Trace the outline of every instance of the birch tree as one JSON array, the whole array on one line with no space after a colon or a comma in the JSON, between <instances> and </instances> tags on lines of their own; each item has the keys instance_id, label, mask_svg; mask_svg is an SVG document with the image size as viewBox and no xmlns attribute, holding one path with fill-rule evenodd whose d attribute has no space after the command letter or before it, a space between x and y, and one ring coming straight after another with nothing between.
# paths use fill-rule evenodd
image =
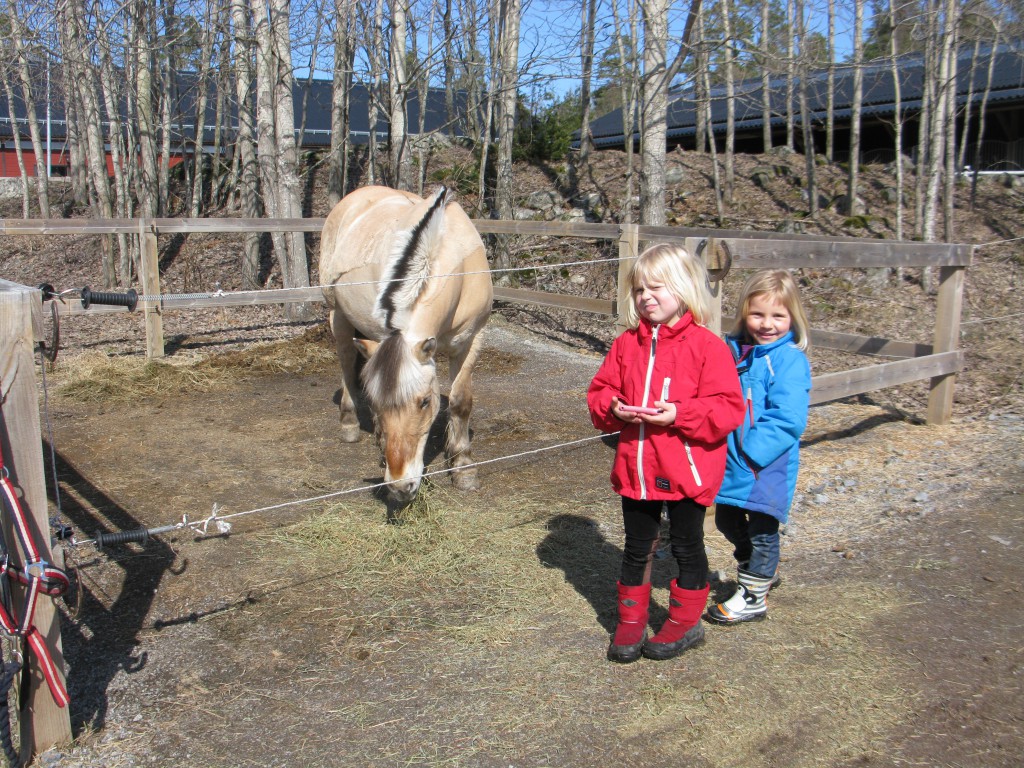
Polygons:
<instances>
[{"instance_id":1,"label":"birch tree","mask_svg":"<svg viewBox=\"0 0 1024 768\"><path fill-rule=\"evenodd\" d=\"M644 48L641 87L640 120L641 171L640 176L640 224L663 225L665 221L665 173L668 91L667 45L668 33L668 0L646 0L642 3Z\"/></svg>"},{"instance_id":2,"label":"birch tree","mask_svg":"<svg viewBox=\"0 0 1024 768\"><path fill-rule=\"evenodd\" d=\"M41 137L40 129L35 106L35 90L29 62L30 54L28 49L29 33L27 28L18 12L15 0L8 0L7 6L15 57L15 62L22 100L26 107L26 117L35 160L34 176L36 184L36 195L41 218L50 218L49 189L47 174L48 161Z\"/></svg>"},{"instance_id":3,"label":"birch tree","mask_svg":"<svg viewBox=\"0 0 1024 768\"><path fill-rule=\"evenodd\" d=\"M853 89L850 120L850 135L846 209L847 215L856 215L861 213L857 205L858 195L861 128L861 115L863 92L863 3L859 0L855 0L854 6L853 55Z\"/></svg>"},{"instance_id":4,"label":"birch tree","mask_svg":"<svg viewBox=\"0 0 1024 768\"><path fill-rule=\"evenodd\" d=\"M351 34L353 10L353 0L335 0L335 14L333 35L334 47L334 69L332 83L331 122L331 145L327 163L328 171L327 187L330 204L335 206L347 192L349 152L351 147L349 118L355 49Z\"/></svg>"},{"instance_id":5,"label":"birch tree","mask_svg":"<svg viewBox=\"0 0 1024 768\"><path fill-rule=\"evenodd\" d=\"M735 113L734 50L731 17L733 10L730 6L729 0L720 0L722 19L724 43L723 49L724 59L723 63L727 111L726 126L724 202L731 207L734 203L735 167L734 157L735 153Z\"/></svg>"},{"instance_id":6,"label":"birch tree","mask_svg":"<svg viewBox=\"0 0 1024 768\"><path fill-rule=\"evenodd\" d=\"M235 48L234 65L234 81L238 128L235 139L235 154L238 164L238 185L240 193L242 215L247 218L259 218L262 213L259 197L259 168L256 153L255 138L253 50L250 9L245 0L231 0L230 6ZM244 288L255 289L261 287L259 278L260 262L260 233L247 231L244 238L243 254L241 260L242 284Z\"/></svg>"},{"instance_id":7,"label":"birch tree","mask_svg":"<svg viewBox=\"0 0 1024 768\"><path fill-rule=\"evenodd\" d=\"M405 190L410 189L410 158L407 150L408 140L408 132L406 122L406 108L408 97L408 88L406 68L406 46L408 13L407 0L391 0L391 33L389 49L389 91L390 99L389 132L390 168L392 187Z\"/></svg>"},{"instance_id":8,"label":"birch tree","mask_svg":"<svg viewBox=\"0 0 1024 768\"><path fill-rule=\"evenodd\" d=\"M770 20L770 0L762 0L760 6L760 34L758 44L760 63L762 98L762 138L763 152L768 153L772 147L772 134L771 119L772 115L771 96Z\"/></svg>"}]
</instances>

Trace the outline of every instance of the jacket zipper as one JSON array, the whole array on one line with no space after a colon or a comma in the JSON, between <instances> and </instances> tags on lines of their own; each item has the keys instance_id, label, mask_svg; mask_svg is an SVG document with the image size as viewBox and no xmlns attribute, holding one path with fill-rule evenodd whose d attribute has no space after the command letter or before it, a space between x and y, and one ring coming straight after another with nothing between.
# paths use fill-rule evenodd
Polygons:
<instances>
[{"instance_id":1,"label":"jacket zipper","mask_svg":"<svg viewBox=\"0 0 1024 768\"><path fill-rule=\"evenodd\" d=\"M738 432L739 451L748 467L756 480L758 477L758 471L747 457L743 448L743 438L746 431L746 424L743 424ZM745 418L749 420L751 430L756 429L756 423L754 417L754 409L752 395L752 389L748 387L746 394L746 411Z\"/></svg>"},{"instance_id":2,"label":"jacket zipper","mask_svg":"<svg viewBox=\"0 0 1024 768\"><path fill-rule=\"evenodd\" d=\"M658 333L661 325L655 325L652 330L652 339L648 365L645 377L644 391L641 406L647 407L648 397L655 359ZM643 452L645 441L645 422L641 421L639 427L639 434L637 454L637 469L642 501L647 499L646 486L643 468Z\"/></svg>"},{"instance_id":3,"label":"jacket zipper","mask_svg":"<svg viewBox=\"0 0 1024 768\"><path fill-rule=\"evenodd\" d=\"M698 487L702 487L702 481L693 458L690 446L688 442L684 442L685 450L690 468L695 481Z\"/></svg>"}]
</instances>

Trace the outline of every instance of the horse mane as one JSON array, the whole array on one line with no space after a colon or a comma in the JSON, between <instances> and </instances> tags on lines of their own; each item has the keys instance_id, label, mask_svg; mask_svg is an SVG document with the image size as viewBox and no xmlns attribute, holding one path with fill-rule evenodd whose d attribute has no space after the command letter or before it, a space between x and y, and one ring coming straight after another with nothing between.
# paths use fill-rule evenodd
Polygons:
<instances>
[{"instance_id":1,"label":"horse mane","mask_svg":"<svg viewBox=\"0 0 1024 768\"><path fill-rule=\"evenodd\" d=\"M364 392L374 406L379 409L392 409L402 406L424 392L434 377L433 366L422 365L400 331L395 331L387 337L367 361L361 373Z\"/></svg>"},{"instance_id":2,"label":"horse mane","mask_svg":"<svg viewBox=\"0 0 1024 768\"><path fill-rule=\"evenodd\" d=\"M443 211L452 198L448 187L442 186L438 191L423 218L410 229L397 233L393 249L383 276L384 284L375 304L373 315L390 331L403 330L406 325L413 306L425 287L430 271L430 256L443 228Z\"/></svg>"}]
</instances>

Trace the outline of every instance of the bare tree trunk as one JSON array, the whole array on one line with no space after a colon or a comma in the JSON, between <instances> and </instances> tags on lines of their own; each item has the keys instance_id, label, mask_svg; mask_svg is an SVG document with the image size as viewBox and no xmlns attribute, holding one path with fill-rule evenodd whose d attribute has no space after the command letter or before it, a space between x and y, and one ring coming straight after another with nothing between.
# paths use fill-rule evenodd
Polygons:
<instances>
[{"instance_id":1,"label":"bare tree trunk","mask_svg":"<svg viewBox=\"0 0 1024 768\"><path fill-rule=\"evenodd\" d=\"M927 243L936 240L936 233L939 203L939 191L941 187L945 154L946 124L950 114L949 92L950 66L955 43L955 31L951 26L951 19L948 14L948 4L954 0L945 0L946 10L941 19L936 18L937 64L933 72L935 101L929 133L929 164L926 177L927 181L924 232L924 238Z\"/></svg>"},{"instance_id":2,"label":"bare tree trunk","mask_svg":"<svg viewBox=\"0 0 1024 768\"><path fill-rule=\"evenodd\" d=\"M637 105L639 89L639 73L636 53L638 49L637 6L630 0L627 3L627 24L624 29L614 3L612 7L615 34L619 57L619 80L622 93L624 150L626 155L625 183L620 218L623 223L633 222L633 202L635 182L635 146L633 137L636 127ZM629 51L626 50L625 40L629 41Z\"/></svg>"},{"instance_id":3,"label":"bare tree trunk","mask_svg":"<svg viewBox=\"0 0 1024 768\"><path fill-rule=\"evenodd\" d=\"M794 0L786 0L786 34L787 38L786 45L787 54L786 75L786 145L789 150L795 151L794 123L795 55ZM858 4L861 0L853 0Z\"/></svg>"},{"instance_id":4,"label":"bare tree trunk","mask_svg":"<svg viewBox=\"0 0 1024 768\"><path fill-rule=\"evenodd\" d=\"M797 0L795 5L798 35L800 40L799 75L799 98L801 118L802 142L804 146L805 166L807 178L806 192L808 196L808 212L811 217L816 216L818 209L815 158L816 154L811 115L808 105L808 83L811 66L805 18L805 9L802 0Z\"/></svg>"},{"instance_id":5,"label":"bare tree trunk","mask_svg":"<svg viewBox=\"0 0 1024 768\"><path fill-rule=\"evenodd\" d=\"M925 223L925 188L929 165L930 143L929 139L934 108L934 72L936 65L934 20L935 10L931 0L926 0L924 19L922 23L926 25L925 42L923 56L924 65L923 90L918 121L918 138L914 188L915 222L914 232L916 237L923 239Z\"/></svg>"},{"instance_id":6,"label":"bare tree trunk","mask_svg":"<svg viewBox=\"0 0 1024 768\"><path fill-rule=\"evenodd\" d=\"M415 79L419 106L417 132L417 150L418 164L416 184L416 193L423 197L426 183L429 157L432 153L431 146L426 136L426 118L432 68L430 61L433 49L433 34L435 26L435 18L436 4L432 4L427 29L427 42L422 64ZM420 57L414 37L412 60L419 61Z\"/></svg>"},{"instance_id":7,"label":"bare tree trunk","mask_svg":"<svg viewBox=\"0 0 1024 768\"><path fill-rule=\"evenodd\" d=\"M581 101L581 117L580 148L574 162L570 162L570 192L576 195L580 175L589 169L590 157L593 150L593 139L590 127L591 111L591 89L595 41L596 7L596 0L583 0L581 19L581 65L582 73L580 97Z\"/></svg>"},{"instance_id":8,"label":"bare tree trunk","mask_svg":"<svg viewBox=\"0 0 1024 768\"><path fill-rule=\"evenodd\" d=\"M273 93L274 113L274 126L277 138L277 157L280 205L281 215L288 218L302 218L303 214L301 185L298 174L299 159L295 133L295 120L293 98L293 74L289 25L290 15L290 0L270 0L270 43L273 48L271 56L276 70ZM304 232L291 232L286 235L286 260L282 265L282 279L285 288L309 287L309 274ZM285 315L291 321L303 321L313 318L313 309L309 303L290 303L285 305ZM257 42L261 38L258 31Z\"/></svg>"},{"instance_id":9,"label":"bare tree trunk","mask_svg":"<svg viewBox=\"0 0 1024 768\"><path fill-rule=\"evenodd\" d=\"M668 92L667 46L668 28L668 0L647 0L642 4L644 33L644 46L640 128L641 136L640 209L640 223L647 225L663 225L665 221L665 174Z\"/></svg>"},{"instance_id":10,"label":"bare tree trunk","mask_svg":"<svg viewBox=\"0 0 1024 768\"><path fill-rule=\"evenodd\" d=\"M968 84L967 96L963 110L963 129L960 144L955 163L955 169L958 174L965 170L966 154L969 139L972 111L971 106L973 102L975 74L978 65L981 41L979 36L975 41L969 71L967 78Z\"/></svg>"},{"instance_id":11,"label":"bare tree trunk","mask_svg":"<svg viewBox=\"0 0 1024 768\"><path fill-rule=\"evenodd\" d=\"M64 6L65 14L64 32L65 38L64 53L65 63L71 68L74 91L81 111L77 115L81 120L87 154L86 161L90 193L95 215L99 218L112 218L113 214L107 170L96 79L88 58L90 51L85 25L85 11L79 2L73 0ZM102 236L101 241L101 257L103 278L105 287L114 287L117 283L117 272L109 236Z\"/></svg>"},{"instance_id":12,"label":"bare tree trunk","mask_svg":"<svg viewBox=\"0 0 1024 768\"><path fill-rule=\"evenodd\" d=\"M459 124L456 108L456 63L454 50L455 34L455 22L453 18L453 0L444 0L444 10L442 16L442 24L444 37L442 45L443 49L444 82L445 92L445 123L450 126L450 131L453 136L457 133Z\"/></svg>"},{"instance_id":13,"label":"bare tree trunk","mask_svg":"<svg viewBox=\"0 0 1024 768\"><path fill-rule=\"evenodd\" d=\"M834 118L835 62L835 0L828 0L827 21L827 81L826 114L826 157L830 164L834 160L834 130L835 122Z\"/></svg>"},{"instance_id":14,"label":"bare tree trunk","mask_svg":"<svg viewBox=\"0 0 1024 768\"><path fill-rule=\"evenodd\" d=\"M11 31L17 59L17 65L21 94L26 107L26 116L35 159L34 173L36 184L37 199L41 218L50 218L49 191L47 173L48 159L41 138L35 106L34 91L32 85L32 77L29 65L29 53L26 49L25 43L27 36L23 21L18 15L15 0L8 0L8 17L12 26ZM48 58L50 53L44 53Z\"/></svg>"},{"instance_id":15,"label":"bare tree trunk","mask_svg":"<svg viewBox=\"0 0 1024 768\"><path fill-rule=\"evenodd\" d=\"M334 33L334 67L331 120L331 147L328 159L328 178L327 185L330 204L334 207L345 195L347 190L348 160L350 148L349 112L353 73L354 47L351 35L353 9L351 0L335 0L336 19Z\"/></svg>"},{"instance_id":16,"label":"bare tree trunk","mask_svg":"<svg viewBox=\"0 0 1024 768\"><path fill-rule=\"evenodd\" d=\"M376 128L380 113L380 99L381 89L380 74L384 71L382 30L383 22L383 0L376 0L374 7L374 15L371 34L368 46L368 55L372 66L369 99L369 125L367 171L367 180L369 184L378 183L376 172L378 145Z\"/></svg>"},{"instance_id":17,"label":"bare tree trunk","mask_svg":"<svg viewBox=\"0 0 1024 768\"><path fill-rule=\"evenodd\" d=\"M109 127L107 139L110 150L115 183L115 205L118 216L127 218L131 215L132 203L127 177L130 172L124 161L127 150L120 106L124 98L119 83L124 79L116 72L111 53L112 47L105 23L98 17L96 34L99 45L98 67ZM123 285L130 285L135 267L132 260L133 253L126 234L120 232L117 236L120 278Z\"/></svg>"},{"instance_id":18,"label":"bare tree trunk","mask_svg":"<svg viewBox=\"0 0 1024 768\"><path fill-rule=\"evenodd\" d=\"M495 187L495 199L498 218L505 220L514 219L514 198L512 156L518 96L518 65L521 0L499 0L501 24L498 39L498 77L499 91L497 115L497 135ZM499 269L512 267L506 241L499 239L494 250L494 264Z\"/></svg>"},{"instance_id":19,"label":"bare tree trunk","mask_svg":"<svg viewBox=\"0 0 1024 768\"><path fill-rule=\"evenodd\" d=\"M493 190L488 188L490 154L493 137L493 121L500 89L500 78L498 72L498 50L499 28L497 0L492 0L490 7L490 22L488 26L488 63L486 69L490 74L490 83L486 90L483 121L478 142L481 149L481 156L478 174L478 204L482 212L486 209L493 217L497 209L496 201L493 197ZM482 74L478 81L483 82L484 78Z\"/></svg>"},{"instance_id":20,"label":"bare tree trunk","mask_svg":"<svg viewBox=\"0 0 1024 768\"><path fill-rule=\"evenodd\" d=\"M994 74L994 65L1001 38L1002 27L1000 21L997 19L992 21L995 26L994 37L988 65L986 84L979 107L978 128L975 145L974 171L972 175L969 209L973 212L976 199L976 191L980 168L979 168L985 125L985 117Z\"/></svg>"},{"instance_id":21,"label":"bare tree trunk","mask_svg":"<svg viewBox=\"0 0 1024 768\"><path fill-rule=\"evenodd\" d=\"M201 50L200 54L201 68L197 73L197 91L192 149L193 174L190 205L190 216L199 217L204 208L203 202L205 155L204 151L205 125L209 88L209 72L206 68L211 61L215 31L214 24L214 0L208 0L206 7L206 18L204 27L201 31Z\"/></svg>"},{"instance_id":22,"label":"bare tree trunk","mask_svg":"<svg viewBox=\"0 0 1024 768\"><path fill-rule=\"evenodd\" d=\"M711 103L710 98L705 98L703 105L707 123L709 127L708 134L708 144L711 158L713 189L715 195L716 209L719 223L724 220L724 209L722 200L721 183L716 141L713 130L711 130ZM708 95L711 91L710 72L710 67L704 66L697 75L703 82L703 89ZM697 15L698 40L703 41L705 37L704 30L704 10L699 8Z\"/></svg>"},{"instance_id":23,"label":"bare tree trunk","mask_svg":"<svg viewBox=\"0 0 1024 768\"><path fill-rule=\"evenodd\" d=\"M270 29L264 0L248 0L251 4L251 20L255 43L256 124L257 150L256 155L259 167L263 206L271 218L284 217L277 192L281 185L279 175L276 118L274 99L279 63L275 58ZM289 280L288 246L283 233L273 232L271 236L283 282Z\"/></svg>"},{"instance_id":24,"label":"bare tree trunk","mask_svg":"<svg viewBox=\"0 0 1024 768\"><path fill-rule=\"evenodd\" d=\"M231 12L236 52L234 59L234 81L238 118L238 130L235 140L235 156L238 163L238 174L243 216L256 219L262 215L259 199L259 167L256 155L252 65L253 51L250 12L245 0L231 0ZM246 232L241 262L242 284L244 288L255 289L262 286L259 278L260 264L260 234L256 232Z\"/></svg>"},{"instance_id":25,"label":"bare tree trunk","mask_svg":"<svg viewBox=\"0 0 1024 768\"><path fill-rule=\"evenodd\" d=\"M143 0L137 0L133 4L134 43L136 52L135 81L139 146L141 165L137 188L141 211L144 217L155 217L158 211L159 189L156 140L157 129L153 99L153 82L152 78L153 56L150 45L152 25L150 11L151 5Z\"/></svg>"},{"instance_id":26,"label":"bare tree trunk","mask_svg":"<svg viewBox=\"0 0 1024 768\"><path fill-rule=\"evenodd\" d=\"M904 179L903 144L903 130L904 120L901 96L901 84L899 75L898 48L898 37L894 28L890 37L891 70L894 84L894 108L896 161L895 165L896 179L896 221L895 232L897 240L904 240L904 203L903 199ZM888 0L890 18L895 19L895 0ZM897 280L901 285L903 278L902 267L896 267Z\"/></svg>"},{"instance_id":27,"label":"bare tree trunk","mask_svg":"<svg viewBox=\"0 0 1024 768\"><path fill-rule=\"evenodd\" d=\"M408 11L405 0L391 0L391 36L389 49L389 85L390 105L389 128L390 170L391 183L396 189L410 190L410 161L407 149L408 144L406 106L407 100L406 49L407 19Z\"/></svg>"},{"instance_id":28,"label":"bare tree trunk","mask_svg":"<svg viewBox=\"0 0 1024 768\"><path fill-rule=\"evenodd\" d=\"M762 134L763 152L767 153L772 149L771 104L771 94L770 87L771 77L769 37L770 31L770 5L769 0L762 0L760 8L761 14L761 27L759 43L761 74L762 98ZM698 117L698 125L703 121ZM700 146L700 139L698 135L698 146ZM701 65L698 61L698 70Z\"/></svg>"},{"instance_id":29,"label":"bare tree trunk","mask_svg":"<svg viewBox=\"0 0 1024 768\"><path fill-rule=\"evenodd\" d=\"M212 157L214 170L210 193L211 207L218 208L223 205L226 174L224 168L225 121L227 93L231 86L230 67L230 53L231 47L230 36L228 32L230 23L230 0L217 0L219 5L218 26L222 31L218 48L216 71L216 94L214 131Z\"/></svg>"},{"instance_id":30,"label":"bare tree trunk","mask_svg":"<svg viewBox=\"0 0 1024 768\"><path fill-rule=\"evenodd\" d=\"M943 39L946 49L946 78L942 85L944 95L946 120L943 132L943 140L945 144L945 162L943 200L944 241L948 243L954 242L954 211L956 178L959 168L956 163L956 86L958 66L957 57L958 42L960 38L959 23L959 6L956 0L947 0L945 13L947 29ZM965 134L967 127L965 119Z\"/></svg>"},{"instance_id":31,"label":"bare tree trunk","mask_svg":"<svg viewBox=\"0 0 1024 768\"><path fill-rule=\"evenodd\" d=\"M22 185L23 219L30 219L30 205L29 182L21 144L21 138L15 108L15 96L6 68L0 68L0 78L3 82L3 88L7 99L8 113L11 127L11 131L17 164Z\"/></svg>"},{"instance_id":32,"label":"bare tree trunk","mask_svg":"<svg viewBox=\"0 0 1024 768\"><path fill-rule=\"evenodd\" d=\"M734 42L732 38L731 9L728 0L720 0L721 7L724 41L724 62L727 109L727 121L725 151L725 174L724 195L725 203L731 207L734 203L735 167L734 161L735 147L735 93L734 70ZM802 76L801 83L805 82Z\"/></svg>"},{"instance_id":33,"label":"bare tree trunk","mask_svg":"<svg viewBox=\"0 0 1024 768\"><path fill-rule=\"evenodd\" d=\"M518 65L521 0L499 0L501 26L498 41L499 92L497 118L497 139L495 196L499 218L509 220L513 218L514 205L512 155L518 96Z\"/></svg>"},{"instance_id":34,"label":"bare tree trunk","mask_svg":"<svg viewBox=\"0 0 1024 768\"><path fill-rule=\"evenodd\" d=\"M863 4L862 0L855 0L855 8L853 56L854 77L850 124L850 151L847 190L847 199L846 214L857 215L861 213L857 204L858 195L860 154L861 118L863 91Z\"/></svg>"}]
</instances>

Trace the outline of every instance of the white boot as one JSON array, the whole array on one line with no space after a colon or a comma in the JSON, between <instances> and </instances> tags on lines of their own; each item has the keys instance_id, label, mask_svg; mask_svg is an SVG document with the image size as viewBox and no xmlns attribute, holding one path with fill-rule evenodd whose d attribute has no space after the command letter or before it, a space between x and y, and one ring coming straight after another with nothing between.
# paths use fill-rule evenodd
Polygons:
<instances>
[{"instance_id":1,"label":"white boot","mask_svg":"<svg viewBox=\"0 0 1024 768\"><path fill-rule=\"evenodd\" d=\"M763 619L767 612L766 597L772 585L773 577L762 577L739 568L738 573L739 586L735 594L726 601L710 608L706 615L709 621L721 624L730 624Z\"/></svg>"}]
</instances>

